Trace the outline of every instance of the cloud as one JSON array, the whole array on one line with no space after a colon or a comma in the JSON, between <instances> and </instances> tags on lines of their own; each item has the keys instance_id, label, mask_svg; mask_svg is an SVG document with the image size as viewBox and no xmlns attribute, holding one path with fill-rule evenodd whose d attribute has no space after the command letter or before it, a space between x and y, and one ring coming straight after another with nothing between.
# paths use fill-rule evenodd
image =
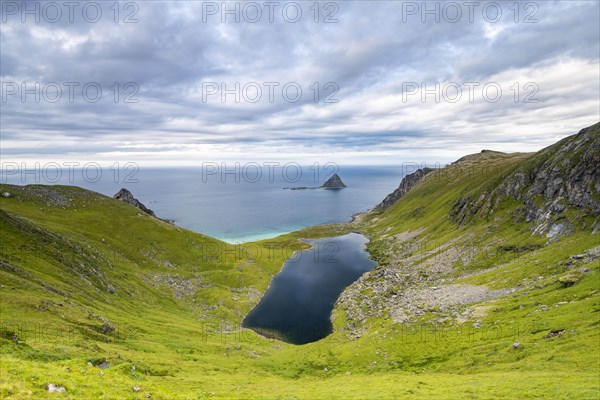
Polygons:
<instances>
[{"instance_id":1,"label":"cloud","mask_svg":"<svg viewBox=\"0 0 600 400\"><path fill-rule=\"evenodd\" d=\"M38 24L29 15L26 22L3 5L1 16L2 141L0 150L3 161L68 160L76 158L104 161L137 160L154 164L192 164L198 159L277 159L314 160L335 158L348 163L397 163L418 156L443 162L486 147L506 151L536 150L599 120L600 92L599 3L585 1L519 2L517 16L514 4L502 3L502 17L495 23L483 12L486 2L469 17L467 8L460 19L452 23L447 3L353 1L322 3L318 16L308 3L300 3L303 15L296 23L288 22L281 11L291 2L281 2L270 23L264 5L259 23L244 21L256 14L241 14L237 24L232 14L207 14L207 7L222 7L220 2L137 2L128 10L119 2L118 24L108 3L103 3L103 18L92 24L76 11L73 23L64 18L55 24L42 17ZM498 101L485 98L499 86L503 93ZM244 10L248 3L228 2L229 9ZM23 96L23 81L30 90L37 81L41 88ZM96 103L89 100L98 86L103 95ZM62 91L59 101L50 101L58 85ZM437 15L410 8L425 5ZM77 83L70 102L68 82ZM463 91L459 101L452 97L457 86ZM133 12L137 23L122 23ZM470 102L469 86L478 83ZM323 23L328 15L339 22ZM299 87L303 95L295 99Z\"/></svg>"}]
</instances>

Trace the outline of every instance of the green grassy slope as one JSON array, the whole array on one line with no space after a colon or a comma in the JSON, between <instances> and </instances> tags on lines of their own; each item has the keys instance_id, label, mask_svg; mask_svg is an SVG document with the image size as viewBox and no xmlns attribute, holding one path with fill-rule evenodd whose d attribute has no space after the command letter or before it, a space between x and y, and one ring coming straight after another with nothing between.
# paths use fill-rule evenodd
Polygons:
<instances>
[{"instance_id":1,"label":"green grassy slope","mask_svg":"<svg viewBox=\"0 0 600 400\"><path fill-rule=\"evenodd\" d=\"M1 398L142 399L260 398L265 399L365 398L510 399L537 398L592 399L600 396L600 280L598 251L588 251L600 246L600 234L591 232L597 217L582 209L569 208L555 218L585 221L574 225L572 232L551 238L544 234L531 234L534 223L522 217L523 201L507 197L478 208L465 219L455 212L461 200L470 199L474 205L516 172L541 165L551 156L487 152L467 157L426 177L404 197L386 210L361 216L354 224L315 227L273 239L241 246L230 245L157 220L126 204L83 189L63 187L0 185L0 192L11 192L12 198L0 197L0 394ZM332 236L360 230L371 238L369 249L380 265L346 290L333 313L335 333L321 341L300 347L261 337L238 326L246 313L257 303L275 273L293 252L308 246L297 239ZM66 387L67 393L47 393L48 382ZM107 360L109 369L98 368Z\"/></svg>"}]
</instances>

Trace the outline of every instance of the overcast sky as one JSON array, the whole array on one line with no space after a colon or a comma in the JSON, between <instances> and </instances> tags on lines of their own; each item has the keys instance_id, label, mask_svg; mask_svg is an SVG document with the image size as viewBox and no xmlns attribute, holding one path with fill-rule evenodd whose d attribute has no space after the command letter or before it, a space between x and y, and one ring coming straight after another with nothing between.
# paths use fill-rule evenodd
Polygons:
<instances>
[{"instance_id":1,"label":"overcast sky","mask_svg":"<svg viewBox=\"0 0 600 400\"><path fill-rule=\"evenodd\" d=\"M428 3L417 2L361 1L274 3L229 2L225 14L222 2L97 2L78 2L70 9L61 2L27 2L1 2L1 76L2 82L1 161L94 161L102 163L135 161L143 165L199 164L204 161L257 161L336 162L340 164L395 164L405 162L447 162L485 148L509 152L537 150L600 120L600 16L599 1L565 1L524 2Z\"/></svg>"}]
</instances>

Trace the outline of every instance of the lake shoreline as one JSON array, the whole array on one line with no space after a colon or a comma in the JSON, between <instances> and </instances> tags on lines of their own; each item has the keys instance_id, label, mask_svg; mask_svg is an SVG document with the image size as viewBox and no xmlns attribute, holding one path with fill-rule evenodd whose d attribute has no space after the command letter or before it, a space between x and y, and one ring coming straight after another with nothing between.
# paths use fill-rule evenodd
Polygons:
<instances>
[{"instance_id":1,"label":"lake shoreline","mask_svg":"<svg viewBox=\"0 0 600 400\"><path fill-rule=\"evenodd\" d=\"M255 305L242 320L241 326L267 338L274 338L290 344L301 345L311 343L325 338L334 332L332 314L338 299L348 287L366 273L374 269L377 264L366 248L370 240L361 233L353 232L338 236L297 239L312 246L308 249L297 250L284 262L280 271L274 275L262 296ZM307 258L298 258L298 253L306 254Z\"/></svg>"}]
</instances>

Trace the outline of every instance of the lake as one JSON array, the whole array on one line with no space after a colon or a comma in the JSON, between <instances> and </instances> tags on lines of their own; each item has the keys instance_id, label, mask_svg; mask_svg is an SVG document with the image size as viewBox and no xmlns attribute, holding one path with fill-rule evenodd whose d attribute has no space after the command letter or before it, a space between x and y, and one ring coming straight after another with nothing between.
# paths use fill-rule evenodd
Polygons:
<instances>
[{"instance_id":1,"label":"lake","mask_svg":"<svg viewBox=\"0 0 600 400\"><path fill-rule=\"evenodd\" d=\"M273 278L267 291L255 308L244 318L242 325L264 336L271 337L294 344L305 344L319 340L327 336L332 332L331 313L336 302L343 290L366 272L372 270L376 264L370 257L366 250L367 238L360 234L353 233L343 236L311 240L304 240L313 248L296 252L292 258L286 261L281 271Z\"/></svg>"}]
</instances>

